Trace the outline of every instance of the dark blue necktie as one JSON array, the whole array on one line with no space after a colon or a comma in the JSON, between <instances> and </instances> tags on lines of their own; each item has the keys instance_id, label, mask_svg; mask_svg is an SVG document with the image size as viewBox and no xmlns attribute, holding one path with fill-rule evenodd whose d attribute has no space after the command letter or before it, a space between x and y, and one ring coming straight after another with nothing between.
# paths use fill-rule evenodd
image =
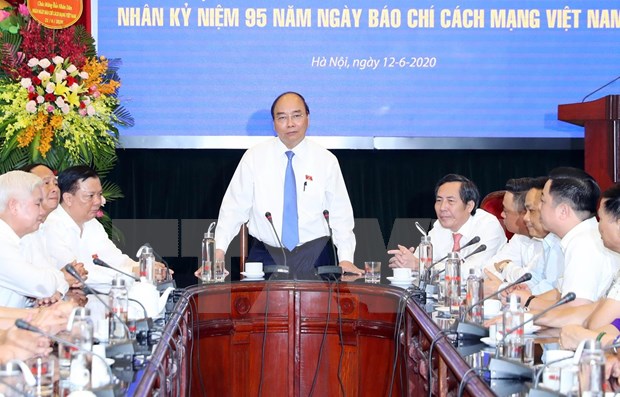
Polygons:
<instances>
[{"instance_id":1,"label":"dark blue necktie","mask_svg":"<svg viewBox=\"0 0 620 397\"><path fill-rule=\"evenodd\" d=\"M286 153L288 160L285 176L283 208L282 241L284 246L291 251L296 247L299 242L298 219L296 183L294 171L292 165L292 159L295 154L291 151L287 151Z\"/></svg>"}]
</instances>

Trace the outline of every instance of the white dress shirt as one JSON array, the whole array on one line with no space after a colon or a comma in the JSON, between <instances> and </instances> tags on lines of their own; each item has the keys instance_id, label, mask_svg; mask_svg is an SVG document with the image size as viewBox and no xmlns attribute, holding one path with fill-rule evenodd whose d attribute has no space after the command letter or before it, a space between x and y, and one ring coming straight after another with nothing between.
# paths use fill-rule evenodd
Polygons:
<instances>
[{"instance_id":1,"label":"white dress shirt","mask_svg":"<svg viewBox=\"0 0 620 397\"><path fill-rule=\"evenodd\" d=\"M510 283L515 281L524 274L529 272L532 276L532 279L526 283L533 295L538 295L558 287L558 281L561 277L564 269L563 262L563 254L560 243L560 239L554 234L550 233L544 238L530 238L526 236L515 234L504 248L512 246L509 250L501 249L486 268L495 270L493 264L506 259L511 261L504 268L503 272L500 274L500 278ZM516 259L514 255L517 247L520 255ZM506 284L502 284L499 288L503 288Z\"/></svg>"},{"instance_id":2,"label":"white dress shirt","mask_svg":"<svg viewBox=\"0 0 620 397\"><path fill-rule=\"evenodd\" d=\"M461 248L476 236L480 237L480 242L464 249L460 250L460 257L463 258L478 248L482 244L486 245L486 250L470 257L463 264L461 270L462 277L465 278L468 273L470 268L480 271L487 262L494 256L501 246L505 244L506 240L505 233L497 218L493 215L479 208L473 216L470 216L463 226L456 232L454 232L441 226L439 220L435 221L432 228L429 233L433 247L433 261L437 261L452 251L453 245L453 233L459 233L463 236L460 241ZM440 268L441 264L436 266Z\"/></svg>"},{"instance_id":3,"label":"white dress shirt","mask_svg":"<svg viewBox=\"0 0 620 397\"><path fill-rule=\"evenodd\" d=\"M63 273L59 270L51 260L45 242L42 232L39 230L24 236L20 241L20 250L22 254L30 263L39 268L50 268L54 270L58 279L57 290L59 292L64 296L70 287L65 278Z\"/></svg>"},{"instance_id":4,"label":"white dress shirt","mask_svg":"<svg viewBox=\"0 0 620 397\"><path fill-rule=\"evenodd\" d=\"M282 236L282 220L285 170L288 162L285 152L290 150L276 137L252 147L244 154L232 178L221 204L215 235L216 248L226 251L232 239L237 235L242 224L248 222L249 234L266 244L275 247L280 246L272 228L265 216L266 211L272 214L273 224L280 237ZM323 214L323 210L328 210L335 244L338 249L338 256L341 261L353 261L355 247L354 224L353 213L348 194L337 159L332 153L305 137L293 150L295 154L292 160L297 189L299 234L300 244L329 235L329 229Z\"/></svg>"},{"instance_id":5,"label":"white dress shirt","mask_svg":"<svg viewBox=\"0 0 620 397\"><path fill-rule=\"evenodd\" d=\"M29 297L34 298L49 298L58 290L63 290L66 286L66 282L60 272L56 269L44 266L35 266L22 254L19 237L8 224L0 219L0 265L2 269L0 273L0 306L21 308L25 307Z\"/></svg>"},{"instance_id":6,"label":"white dress shirt","mask_svg":"<svg viewBox=\"0 0 620 397\"><path fill-rule=\"evenodd\" d=\"M124 272L131 273L133 267L139 264L120 251L109 238L102 225L94 218L83 225L82 231L60 204L56 209L49 214L41 229L51 258L55 265L60 268L75 260L83 263L88 272L87 284L100 286L104 284L109 285L114 277L120 273L93 264L93 255L96 255L107 264ZM125 277L126 282L132 282L129 278Z\"/></svg>"},{"instance_id":7,"label":"white dress shirt","mask_svg":"<svg viewBox=\"0 0 620 397\"><path fill-rule=\"evenodd\" d=\"M561 246L564 253L564 274L559 283L561 295L565 295L569 292L574 292L578 298L595 301L603 297L608 290L619 266L618 255L604 247L598 228L598 222L594 216L580 223L567 233L561 240Z\"/></svg>"}]
</instances>

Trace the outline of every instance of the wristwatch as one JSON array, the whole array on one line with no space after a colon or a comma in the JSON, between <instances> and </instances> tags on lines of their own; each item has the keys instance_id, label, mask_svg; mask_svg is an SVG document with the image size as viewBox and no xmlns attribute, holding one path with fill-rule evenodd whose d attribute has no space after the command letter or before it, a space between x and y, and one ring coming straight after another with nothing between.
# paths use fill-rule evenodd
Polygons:
<instances>
[{"instance_id":1,"label":"wristwatch","mask_svg":"<svg viewBox=\"0 0 620 397\"><path fill-rule=\"evenodd\" d=\"M524 307L525 312L530 310L529 307L530 304L533 299L537 297L534 295L530 295L526 301Z\"/></svg>"}]
</instances>

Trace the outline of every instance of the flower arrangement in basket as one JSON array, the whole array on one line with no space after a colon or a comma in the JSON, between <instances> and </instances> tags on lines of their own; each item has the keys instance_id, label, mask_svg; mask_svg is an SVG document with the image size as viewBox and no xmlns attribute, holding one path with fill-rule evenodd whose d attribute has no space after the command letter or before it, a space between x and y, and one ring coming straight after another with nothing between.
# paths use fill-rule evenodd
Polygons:
<instances>
[{"instance_id":1,"label":"flower arrangement in basket","mask_svg":"<svg viewBox=\"0 0 620 397\"><path fill-rule=\"evenodd\" d=\"M76 164L86 164L95 168L102 178L115 166L119 134L118 126L133 126L133 118L120 104L118 93L121 83L117 72L121 60L113 60L97 55L92 36L79 24L60 29L52 29L45 27L31 17L25 1L0 1L0 33L0 173L15 169L32 162L44 163L59 171ZM103 180L104 194L108 201L122 197L120 189L115 185Z\"/></svg>"}]
</instances>

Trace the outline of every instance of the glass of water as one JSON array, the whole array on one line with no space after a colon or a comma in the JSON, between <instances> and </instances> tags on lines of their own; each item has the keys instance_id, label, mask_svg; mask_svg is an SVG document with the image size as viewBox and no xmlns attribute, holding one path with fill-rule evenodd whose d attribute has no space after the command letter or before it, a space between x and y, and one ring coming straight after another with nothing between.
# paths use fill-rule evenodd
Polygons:
<instances>
[{"instance_id":1,"label":"glass of water","mask_svg":"<svg viewBox=\"0 0 620 397\"><path fill-rule=\"evenodd\" d=\"M214 276L215 282L224 282L225 278L225 261L223 260L217 260L215 261L214 270Z\"/></svg>"},{"instance_id":2,"label":"glass of water","mask_svg":"<svg viewBox=\"0 0 620 397\"><path fill-rule=\"evenodd\" d=\"M369 261L364 263L365 267L365 282L370 283L379 283L381 278L381 262L373 261Z\"/></svg>"}]
</instances>

